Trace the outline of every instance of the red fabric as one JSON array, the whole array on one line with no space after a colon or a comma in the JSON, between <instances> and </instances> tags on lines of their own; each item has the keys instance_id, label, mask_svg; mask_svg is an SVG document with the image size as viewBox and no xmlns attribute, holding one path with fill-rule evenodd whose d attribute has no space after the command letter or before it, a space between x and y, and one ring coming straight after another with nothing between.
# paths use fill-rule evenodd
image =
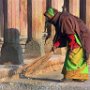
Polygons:
<instances>
[{"instance_id":1,"label":"red fabric","mask_svg":"<svg viewBox=\"0 0 90 90\"><path fill-rule=\"evenodd\" d=\"M79 47L78 43L77 43L73 34L69 35L68 34L69 41L69 45L70 49L73 49Z\"/></svg>"},{"instance_id":2,"label":"red fabric","mask_svg":"<svg viewBox=\"0 0 90 90\"><path fill-rule=\"evenodd\" d=\"M70 49L73 49L79 47L78 43L77 43L73 34L69 34L71 35L68 35L69 43L68 44ZM52 45L55 46L56 48L59 47L61 45L61 41L60 40L56 42Z\"/></svg>"},{"instance_id":3,"label":"red fabric","mask_svg":"<svg viewBox=\"0 0 90 90\"><path fill-rule=\"evenodd\" d=\"M60 41L58 41L54 43L55 48L56 47L59 47L60 45Z\"/></svg>"}]
</instances>

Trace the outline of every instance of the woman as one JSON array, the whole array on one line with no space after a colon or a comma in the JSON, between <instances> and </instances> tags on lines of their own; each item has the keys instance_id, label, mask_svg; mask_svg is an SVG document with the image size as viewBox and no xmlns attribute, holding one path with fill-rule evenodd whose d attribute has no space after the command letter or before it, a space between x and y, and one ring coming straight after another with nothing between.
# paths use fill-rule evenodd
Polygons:
<instances>
[{"instance_id":1,"label":"woman","mask_svg":"<svg viewBox=\"0 0 90 90\"><path fill-rule=\"evenodd\" d=\"M59 12L55 9L53 8L49 8L44 14L44 16L48 19L46 19L47 21L45 22L48 22L54 25L55 27L56 34L55 35L53 41L53 47L54 49L60 47L67 46L68 48L65 61L64 67L62 72L64 75L64 79L70 79L74 80L83 81L88 80L88 67L87 62L89 62L90 60L89 61L90 46L89 48L90 42L90 34L89 30L88 30L83 22L78 18L74 16L67 12Z\"/></svg>"}]
</instances>

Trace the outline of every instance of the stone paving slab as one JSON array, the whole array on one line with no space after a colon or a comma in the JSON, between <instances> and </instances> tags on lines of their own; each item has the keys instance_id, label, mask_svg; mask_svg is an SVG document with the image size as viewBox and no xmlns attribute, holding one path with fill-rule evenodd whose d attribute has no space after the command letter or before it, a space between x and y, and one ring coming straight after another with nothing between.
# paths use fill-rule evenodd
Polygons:
<instances>
[{"instance_id":1,"label":"stone paving slab","mask_svg":"<svg viewBox=\"0 0 90 90\"><path fill-rule=\"evenodd\" d=\"M13 80L15 81L10 81L2 83L0 83L0 90L90 90L90 80L89 80L85 82L81 82L69 81L61 82L58 80L43 80L29 79L21 79L17 81Z\"/></svg>"}]
</instances>

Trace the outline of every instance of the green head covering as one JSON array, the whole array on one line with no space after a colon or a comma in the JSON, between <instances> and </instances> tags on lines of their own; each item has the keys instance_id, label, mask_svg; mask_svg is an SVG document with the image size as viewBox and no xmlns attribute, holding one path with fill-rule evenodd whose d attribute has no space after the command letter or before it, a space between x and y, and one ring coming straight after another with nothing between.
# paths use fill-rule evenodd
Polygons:
<instances>
[{"instance_id":1,"label":"green head covering","mask_svg":"<svg viewBox=\"0 0 90 90\"><path fill-rule=\"evenodd\" d=\"M52 17L55 15L54 9L53 8L49 8L44 14L45 16Z\"/></svg>"},{"instance_id":2,"label":"green head covering","mask_svg":"<svg viewBox=\"0 0 90 90\"><path fill-rule=\"evenodd\" d=\"M51 15L49 16L54 16L54 12L53 8L49 8L47 11L47 14Z\"/></svg>"}]
</instances>

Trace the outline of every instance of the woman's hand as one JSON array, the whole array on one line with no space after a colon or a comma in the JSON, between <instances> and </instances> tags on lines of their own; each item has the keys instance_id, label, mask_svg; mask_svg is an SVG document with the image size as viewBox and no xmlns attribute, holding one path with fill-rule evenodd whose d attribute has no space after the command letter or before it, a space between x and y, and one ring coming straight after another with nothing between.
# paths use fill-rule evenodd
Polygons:
<instances>
[{"instance_id":1,"label":"woman's hand","mask_svg":"<svg viewBox=\"0 0 90 90\"><path fill-rule=\"evenodd\" d=\"M51 52L55 52L56 48L54 45L51 49Z\"/></svg>"}]
</instances>

